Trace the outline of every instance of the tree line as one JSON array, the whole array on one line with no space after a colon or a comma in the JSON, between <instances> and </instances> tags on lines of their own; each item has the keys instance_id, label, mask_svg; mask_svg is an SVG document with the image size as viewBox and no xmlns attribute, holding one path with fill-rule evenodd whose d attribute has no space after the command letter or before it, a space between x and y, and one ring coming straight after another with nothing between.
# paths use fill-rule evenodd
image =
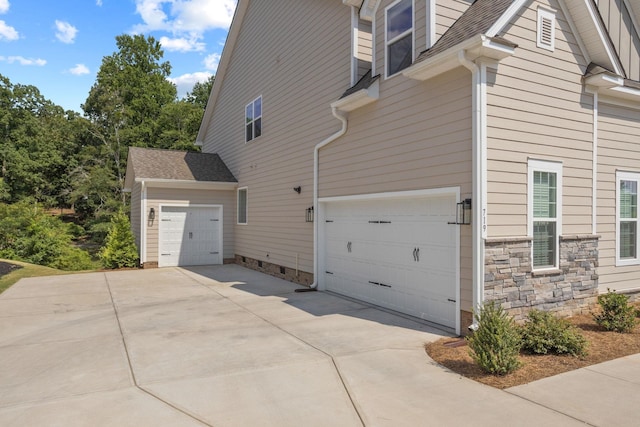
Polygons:
<instances>
[{"instance_id":1,"label":"tree line","mask_svg":"<svg viewBox=\"0 0 640 427\"><path fill-rule=\"evenodd\" d=\"M6 205L28 206L34 209L53 210L71 208L75 214L75 224L98 245L104 241L113 215L126 206L126 195L123 190L127 151L130 146L198 151L194 144L214 77L203 83L197 83L184 98L178 100L176 86L168 80L172 65L163 59L164 53L159 42L149 35L121 35L116 37L117 51L103 59L95 81L81 107L84 114L65 110L44 97L35 86L14 83L0 73L0 202L8 213ZM10 253L6 247L11 236L4 235L0 243L0 255ZM9 219L0 217L0 228L6 232ZM76 229L72 235L84 234Z\"/></svg>"}]
</instances>

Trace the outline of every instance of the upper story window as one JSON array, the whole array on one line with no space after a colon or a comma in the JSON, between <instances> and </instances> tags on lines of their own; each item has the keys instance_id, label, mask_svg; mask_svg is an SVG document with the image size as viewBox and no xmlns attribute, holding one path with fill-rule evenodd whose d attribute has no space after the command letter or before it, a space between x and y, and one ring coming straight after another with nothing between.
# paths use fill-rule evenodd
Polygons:
<instances>
[{"instance_id":1,"label":"upper story window","mask_svg":"<svg viewBox=\"0 0 640 427\"><path fill-rule=\"evenodd\" d=\"M555 268L559 268L559 237L561 233L562 181L562 163L529 160L528 173L529 235L533 237L532 252L532 264L534 270Z\"/></svg>"},{"instance_id":2,"label":"upper story window","mask_svg":"<svg viewBox=\"0 0 640 427\"><path fill-rule=\"evenodd\" d=\"M399 0L385 10L385 31L386 53L386 73L387 77L391 76L397 73L411 65L413 61L413 31L414 25L413 0Z\"/></svg>"},{"instance_id":3,"label":"upper story window","mask_svg":"<svg viewBox=\"0 0 640 427\"><path fill-rule=\"evenodd\" d=\"M247 105L245 111L245 117L246 137L245 142L248 142L261 135L262 127L262 97L260 96Z\"/></svg>"},{"instance_id":4,"label":"upper story window","mask_svg":"<svg viewBox=\"0 0 640 427\"><path fill-rule=\"evenodd\" d=\"M537 47L553 51L555 47L555 28L556 12L552 10L539 7L537 13Z\"/></svg>"},{"instance_id":5,"label":"upper story window","mask_svg":"<svg viewBox=\"0 0 640 427\"><path fill-rule=\"evenodd\" d=\"M616 176L617 188L616 213L617 220L616 235L617 239L616 262L617 265L627 265L640 264L640 259L638 255L639 238L638 227L639 216L638 215L638 185L640 181L640 173L617 172Z\"/></svg>"}]
</instances>

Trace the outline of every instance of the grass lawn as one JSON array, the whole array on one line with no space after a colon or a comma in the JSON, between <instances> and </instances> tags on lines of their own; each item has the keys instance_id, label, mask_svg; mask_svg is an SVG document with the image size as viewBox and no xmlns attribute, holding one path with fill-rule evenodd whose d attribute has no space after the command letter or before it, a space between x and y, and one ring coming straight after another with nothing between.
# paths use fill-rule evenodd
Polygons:
<instances>
[{"instance_id":1,"label":"grass lawn","mask_svg":"<svg viewBox=\"0 0 640 427\"><path fill-rule=\"evenodd\" d=\"M38 265L31 264L23 262L10 260L0 259L0 263L6 263L20 266L21 268L11 270L8 274L0 275L0 294L22 278L48 276L67 274L71 274L74 272L65 271Z\"/></svg>"}]
</instances>

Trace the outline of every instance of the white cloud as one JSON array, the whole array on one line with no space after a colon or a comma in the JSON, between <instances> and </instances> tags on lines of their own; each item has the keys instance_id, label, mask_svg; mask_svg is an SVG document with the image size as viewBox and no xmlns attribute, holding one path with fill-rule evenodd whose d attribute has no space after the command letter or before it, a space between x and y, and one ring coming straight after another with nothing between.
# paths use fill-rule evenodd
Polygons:
<instances>
[{"instance_id":1,"label":"white cloud","mask_svg":"<svg viewBox=\"0 0 640 427\"><path fill-rule=\"evenodd\" d=\"M96 4L97 6L101 6L103 5L103 1L101 0L96 0Z\"/></svg>"},{"instance_id":2,"label":"white cloud","mask_svg":"<svg viewBox=\"0 0 640 427\"><path fill-rule=\"evenodd\" d=\"M19 36L18 32L12 27L6 24L4 20L0 20L0 40L6 40L11 41L16 40L20 37Z\"/></svg>"},{"instance_id":3,"label":"white cloud","mask_svg":"<svg viewBox=\"0 0 640 427\"><path fill-rule=\"evenodd\" d=\"M76 75L82 75L89 74L90 72L88 68L83 64L77 64L72 68L68 70L71 74Z\"/></svg>"},{"instance_id":4,"label":"white cloud","mask_svg":"<svg viewBox=\"0 0 640 427\"><path fill-rule=\"evenodd\" d=\"M217 53L213 53L207 56L206 56L203 62L203 65L204 63L206 69L215 72L217 69L221 55Z\"/></svg>"},{"instance_id":5,"label":"white cloud","mask_svg":"<svg viewBox=\"0 0 640 427\"><path fill-rule=\"evenodd\" d=\"M31 65L42 66L46 65L47 61L43 59L25 58L21 56L10 56L8 57L0 56L0 61L3 61L12 64L17 62L21 65L25 65L26 66Z\"/></svg>"},{"instance_id":6,"label":"white cloud","mask_svg":"<svg viewBox=\"0 0 640 427\"><path fill-rule=\"evenodd\" d=\"M208 72L196 72L186 74L173 78L169 78L168 80L175 84L177 89L177 93L179 98L183 98L186 94L192 90L195 83L200 82L205 82L213 75Z\"/></svg>"},{"instance_id":7,"label":"white cloud","mask_svg":"<svg viewBox=\"0 0 640 427\"><path fill-rule=\"evenodd\" d=\"M160 42L163 48L168 51L188 52L193 51L201 51L205 50L205 44L199 41L199 37L183 38L185 37L177 38L169 38L164 36L160 38Z\"/></svg>"},{"instance_id":8,"label":"white cloud","mask_svg":"<svg viewBox=\"0 0 640 427\"><path fill-rule=\"evenodd\" d=\"M8 0L0 0L0 14L3 14L8 12L10 5Z\"/></svg>"},{"instance_id":9,"label":"white cloud","mask_svg":"<svg viewBox=\"0 0 640 427\"><path fill-rule=\"evenodd\" d=\"M232 20L237 1L233 0L136 0L136 11L144 22L134 27L134 32L141 33L159 30L168 31L175 34L184 33L192 33L201 34L205 31L212 29L228 29Z\"/></svg>"},{"instance_id":10,"label":"white cloud","mask_svg":"<svg viewBox=\"0 0 640 427\"><path fill-rule=\"evenodd\" d=\"M55 25L57 30L56 33L56 38L60 41L64 43L69 44L73 43L75 38L78 31L77 28L67 22L56 20Z\"/></svg>"}]
</instances>

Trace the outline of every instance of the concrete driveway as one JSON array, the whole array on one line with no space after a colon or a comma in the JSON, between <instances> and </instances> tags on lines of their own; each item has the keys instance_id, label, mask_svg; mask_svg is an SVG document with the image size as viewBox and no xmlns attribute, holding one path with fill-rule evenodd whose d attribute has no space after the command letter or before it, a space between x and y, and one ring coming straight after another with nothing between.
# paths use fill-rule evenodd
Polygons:
<instances>
[{"instance_id":1,"label":"concrete driveway","mask_svg":"<svg viewBox=\"0 0 640 427\"><path fill-rule=\"evenodd\" d=\"M0 296L0 426L351 426L530 425L634 425L640 414L637 398L640 394L640 358L634 357L598 372L589 371L592 389L612 388L606 402L615 400L619 383L601 382L602 378L624 380L626 401L616 419L611 417L609 405L584 417L581 409L570 403L588 389L580 376L563 381L561 376L502 392L463 378L434 364L423 351L423 344L447 334L432 326L333 295L319 292L295 293L296 285L233 265L184 269L180 268L84 274L24 279ZM586 407L598 409L597 398L587 396Z\"/></svg>"}]
</instances>

